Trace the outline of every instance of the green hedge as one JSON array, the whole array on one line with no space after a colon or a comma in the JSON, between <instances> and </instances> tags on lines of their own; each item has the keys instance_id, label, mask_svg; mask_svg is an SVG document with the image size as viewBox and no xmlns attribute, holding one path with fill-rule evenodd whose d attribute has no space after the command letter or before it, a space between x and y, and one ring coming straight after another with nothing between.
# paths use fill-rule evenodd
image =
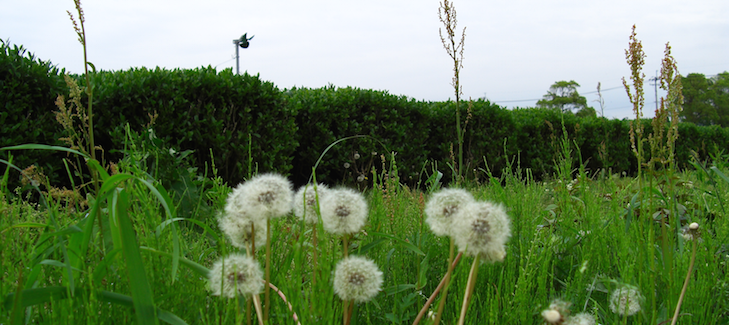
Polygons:
<instances>
[{"instance_id":1,"label":"green hedge","mask_svg":"<svg viewBox=\"0 0 729 325\"><path fill-rule=\"evenodd\" d=\"M59 93L65 93L66 86L60 74L65 70L60 70L49 61L43 61L37 58L21 46L16 45L12 46L5 41L0 40L0 98L0 147L31 143L39 143L60 145L59 139L62 135L55 119L55 99ZM63 170L63 165L56 162L65 155L60 153L44 151L17 151L13 153L14 158L13 163L21 168L25 168L34 163L43 168L44 172L51 177L50 181L57 181ZM0 157L7 160L7 153L2 153ZM13 184L17 184L17 178L12 178ZM6 170L3 164L2 171Z\"/></svg>"},{"instance_id":2,"label":"green hedge","mask_svg":"<svg viewBox=\"0 0 729 325\"><path fill-rule=\"evenodd\" d=\"M286 105L284 96L272 83L261 81L258 76L236 75L229 69L218 72L212 67L189 70L140 69L112 72L99 72L94 75L91 82L95 85L94 100L97 143L108 150L124 148L124 126L127 122L135 132L143 133L150 122L150 116L157 115L153 128L157 136L170 146L182 150L194 150L195 163L200 167L211 162L210 149L212 151L219 174L230 183L237 183L247 176L249 170L287 172L291 169L294 152L298 146L295 136L297 131L295 120L296 112ZM254 165L248 164L250 150ZM120 159L118 155L112 155L111 160Z\"/></svg>"},{"instance_id":3,"label":"green hedge","mask_svg":"<svg viewBox=\"0 0 729 325\"><path fill-rule=\"evenodd\" d=\"M381 169L381 155L385 154L389 165L389 154L394 151L401 181L413 185L423 180L421 172L425 163L436 163L446 182L451 179L451 146L457 155L454 102L419 101L381 91L328 86L320 89L297 88L283 91L256 76L233 74L230 69L219 71L208 67L189 70L139 69L112 72L102 71L93 74L96 143L104 148L106 161L118 161L122 156L125 142L124 125L128 123L136 134L146 134L152 116L157 116L153 126L156 136L169 148L194 151L191 163L201 168L214 159L220 175L230 184L240 182L251 170L260 172L275 171L290 175L297 185L305 183L322 152L335 141L352 136L362 136L341 142L327 152L317 169L317 180L329 183L357 183L358 176L371 177L371 168ZM464 171L469 178L487 167L497 176L511 161L523 169L531 169L535 177L554 174L564 127L570 141L579 147L580 157L573 146L573 167L582 162L591 171L609 167L613 172L633 174L637 169L629 138L629 121L590 117L582 118L548 109L519 109L509 110L484 100L463 103L461 109L464 120L468 116L464 141ZM26 143L57 144L62 131L54 116L56 95L68 92L59 74L63 72L47 62L37 60L20 46L11 47L3 42L0 54L0 94L4 107L0 114L0 146ZM693 150L703 159L726 149L729 142L729 129L680 123L676 151L679 167L686 168ZM46 168L52 181L65 180L58 154L43 152L17 152L15 161L21 168L34 163ZM644 120L646 139L651 130L650 120ZM249 164L249 150L254 164Z\"/></svg>"},{"instance_id":4,"label":"green hedge","mask_svg":"<svg viewBox=\"0 0 729 325\"><path fill-rule=\"evenodd\" d=\"M298 114L296 119L299 130L296 137L300 145L294 158L294 166L292 173L295 183L302 184L306 182L311 174L311 170L320 156L329 145L340 139L353 136L367 136L346 140L332 147L326 154L317 169L317 181L331 183L346 183L357 182L358 176L371 177L371 167L382 169L381 155L395 152L399 175L404 181L416 179L429 154L427 144L430 132L427 115L426 104L401 96L390 95L386 92L353 88L342 88L326 87L317 89L294 89L287 91L288 103ZM355 159L355 154L359 154L359 159Z\"/></svg>"}]
</instances>

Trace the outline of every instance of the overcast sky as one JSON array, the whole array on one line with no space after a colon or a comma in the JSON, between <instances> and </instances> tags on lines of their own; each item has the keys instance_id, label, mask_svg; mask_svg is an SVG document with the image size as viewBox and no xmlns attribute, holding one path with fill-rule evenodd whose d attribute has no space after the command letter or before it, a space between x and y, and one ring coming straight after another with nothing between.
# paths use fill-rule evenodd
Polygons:
<instances>
[{"instance_id":1,"label":"overcast sky","mask_svg":"<svg viewBox=\"0 0 729 325\"><path fill-rule=\"evenodd\" d=\"M89 60L100 70L123 70L135 67L193 68L211 65L218 69L235 68L233 40L245 33L254 37L249 48L240 50L241 71L255 74L281 88L302 87L318 88L330 84L380 90L421 100L442 101L454 97L451 83L452 63L439 40L438 0L301 1L141 0L86 0L81 2L85 11ZM558 80L574 80L582 86L578 90L600 114L595 91L598 81L602 83L605 117L617 118L634 116L620 80L631 72L624 58L632 25L637 25L637 34L647 55L644 70L648 80L659 68L666 42L670 42L681 74L697 72L711 76L729 69L729 0L645 0L576 1L524 0L503 1L455 0L459 31L466 26L465 57L461 78L465 98L485 97L507 107L531 107ZM39 57L75 73L83 72L83 53L66 11L75 12L72 0L4 0L0 6L0 38L25 47ZM652 116L655 102L652 85L646 84L646 116Z\"/></svg>"}]
</instances>

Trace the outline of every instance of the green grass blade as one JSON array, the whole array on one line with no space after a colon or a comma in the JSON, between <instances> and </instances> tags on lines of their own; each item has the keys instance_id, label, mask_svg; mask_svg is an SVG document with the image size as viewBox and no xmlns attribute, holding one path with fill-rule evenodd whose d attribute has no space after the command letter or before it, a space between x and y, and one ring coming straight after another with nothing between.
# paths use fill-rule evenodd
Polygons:
<instances>
[{"instance_id":1,"label":"green grass blade","mask_svg":"<svg viewBox=\"0 0 729 325\"><path fill-rule=\"evenodd\" d=\"M216 241L220 241L219 236L207 225L203 221L187 218L175 218L166 220L159 225L156 229L156 233L158 237L159 237L166 226L173 222L180 221L188 221L193 223L201 227L206 232L212 236Z\"/></svg>"},{"instance_id":2,"label":"green grass blade","mask_svg":"<svg viewBox=\"0 0 729 325\"><path fill-rule=\"evenodd\" d=\"M132 297L125 295L107 291L100 291L98 294L99 299L102 301L113 303L130 307L132 307L134 304ZM174 314L170 312L157 308L156 310L158 319L170 324L177 325L187 325L187 323L183 320Z\"/></svg>"},{"instance_id":3,"label":"green grass blade","mask_svg":"<svg viewBox=\"0 0 729 325\"><path fill-rule=\"evenodd\" d=\"M414 253L423 256L427 255L424 252L416 246L404 240L389 234L376 232L373 232L372 235L375 236L383 237L388 238L394 241L398 244L402 246L406 249L409 250Z\"/></svg>"},{"instance_id":4,"label":"green grass blade","mask_svg":"<svg viewBox=\"0 0 729 325\"><path fill-rule=\"evenodd\" d=\"M125 190L119 191L118 199L115 206L113 207L116 211L121 237L123 255L126 262L126 266L131 290L136 317L139 324L157 324L157 317L153 298L153 294L145 272L145 268L140 254L135 232L128 214L129 202L129 193Z\"/></svg>"},{"instance_id":5,"label":"green grass blade","mask_svg":"<svg viewBox=\"0 0 729 325\"><path fill-rule=\"evenodd\" d=\"M68 298L68 287L62 286L54 286L52 287L47 287L27 289L23 290L20 296L19 307L23 308L43 303L49 302L52 300L60 300ZM10 309L15 299L15 293L11 293L5 297L4 306L6 310Z\"/></svg>"},{"instance_id":6,"label":"green grass blade","mask_svg":"<svg viewBox=\"0 0 729 325\"><path fill-rule=\"evenodd\" d=\"M86 158L90 157L83 153L76 150L65 147L58 146L54 146L39 144L22 144L24 145L19 145L0 148L0 151L13 150L39 150L60 151L67 152L79 155Z\"/></svg>"},{"instance_id":7,"label":"green grass blade","mask_svg":"<svg viewBox=\"0 0 729 325\"><path fill-rule=\"evenodd\" d=\"M209 269L195 262L180 256L180 262L194 272L202 276L207 278L210 271ZM140 248L141 250L169 257L172 257L172 254L147 247L141 246Z\"/></svg>"}]
</instances>

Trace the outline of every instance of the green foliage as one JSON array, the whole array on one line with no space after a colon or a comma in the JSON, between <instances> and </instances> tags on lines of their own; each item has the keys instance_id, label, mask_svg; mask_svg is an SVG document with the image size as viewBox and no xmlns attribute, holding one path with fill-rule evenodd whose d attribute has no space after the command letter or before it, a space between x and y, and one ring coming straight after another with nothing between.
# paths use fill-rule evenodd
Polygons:
<instances>
[{"instance_id":1,"label":"green foliage","mask_svg":"<svg viewBox=\"0 0 729 325\"><path fill-rule=\"evenodd\" d=\"M236 75L229 69L218 72L212 67L187 70L176 69L172 71L158 68L153 70L144 68L113 72L102 71L93 75L91 83L95 84L95 102L97 125L97 143L106 149L122 148L125 137L123 126L128 123L133 131L141 134L146 133L150 125L154 128L156 136L169 146L183 151L192 150L193 165L200 167L214 159L219 169L219 175L231 183L236 183L247 177L249 170L288 172L292 167L292 157L297 145L295 135L297 130L294 118L296 114L286 103L281 93L272 83L261 81L258 76ZM255 166L249 166L247 157L250 150ZM111 160L119 160L121 155L112 155Z\"/></svg>"},{"instance_id":2,"label":"green foliage","mask_svg":"<svg viewBox=\"0 0 729 325\"><path fill-rule=\"evenodd\" d=\"M299 147L294 158L292 173L294 183L305 185L321 152L333 142L346 137L358 135L366 136L343 142L329 150L317 169L317 180L332 184L339 183L356 183L360 176L369 177L372 167L380 169L382 165L381 154L388 160L390 153L395 152L400 176L406 182L417 180L421 168L429 155L428 149L430 130L425 104L402 96L391 95L386 92L351 88L336 88L331 86L317 89L292 89L286 92L290 110L298 112L296 119L298 127L296 137Z\"/></svg>"},{"instance_id":3,"label":"green foliage","mask_svg":"<svg viewBox=\"0 0 729 325\"><path fill-rule=\"evenodd\" d=\"M58 75L64 73L49 61L43 61L37 58L21 46L11 44L7 41L0 40L0 106L0 147L28 143L60 144L58 138L62 135L53 115L55 108L54 101L59 93L67 92L63 78ZM14 163L22 168L27 167L34 163L43 168L46 174L52 176L52 181L57 181L63 166L54 163L66 155L45 151L21 152L14 159ZM13 188L18 185L17 178L12 178L10 186Z\"/></svg>"},{"instance_id":4,"label":"green foliage","mask_svg":"<svg viewBox=\"0 0 729 325\"><path fill-rule=\"evenodd\" d=\"M586 99L584 96L580 96L576 89L580 85L573 80L569 81L558 81L551 85L546 95L536 103L537 107L558 109L562 111L572 111L574 110L581 111L588 107ZM583 115L589 113L587 110ZM594 114L594 109L591 110Z\"/></svg>"},{"instance_id":5,"label":"green foliage","mask_svg":"<svg viewBox=\"0 0 729 325\"><path fill-rule=\"evenodd\" d=\"M711 78L706 78L703 74L697 73L691 73L682 78L683 91L684 99L683 110L680 114L683 121L690 122L700 125L719 125L723 127L729 126L729 72L725 71Z\"/></svg>"}]
</instances>

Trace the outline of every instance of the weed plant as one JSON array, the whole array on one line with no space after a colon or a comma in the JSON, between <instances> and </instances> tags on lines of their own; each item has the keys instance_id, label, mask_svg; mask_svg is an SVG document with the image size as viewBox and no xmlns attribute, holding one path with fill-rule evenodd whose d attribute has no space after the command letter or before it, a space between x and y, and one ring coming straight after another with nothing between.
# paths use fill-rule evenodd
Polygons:
<instances>
[{"instance_id":1,"label":"weed plant","mask_svg":"<svg viewBox=\"0 0 729 325\"><path fill-rule=\"evenodd\" d=\"M725 324L729 316L729 223L725 208L729 190L729 157L717 153L712 161L693 161L694 170L674 170L671 142L678 136L674 113L680 108L680 86L674 82L676 65L667 46L663 77L669 94L659 121L668 129L665 138L658 134L650 135L651 158L638 178L593 174L572 162L573 151L579 152L564 131L553 180L539 183L530 172L510 163L498 179L487 171L484 181L461 182L460 187L476 202L493 202L497 213L509 216L510 237L500 251L465 259L477 247L456 240L463 255L453 256L453 241L446 236L439 237L427 226L427 204L448 186L439 182L440 173L435 168L424 192L401 185L394 153L380 156L385 169L371 171L366 191L341 190L363 198L367 218L359 228L332 232L320 222L333 217L320 207L330 201L315 188L314 209L316 220L288 212L272 215L258 231L266 230L265 243L231 242L229 232L219 229L238 188L222 182L216 174L199 176L194 205L184 187L170 195L159 178L174 172L142 163L142 157L160 157L160 146L127 145L124 160L105 169L93 156L93 144L87 151L33 144L0 148L4 152L16 150L53 150L69 153L85 162L98 177L98 188L85 191L85 204L51 195L52 185L42 177L35 179L8 160L0 185L0 298L0 324L157 324L161 322L172 324L388 324L431 323L436 318L448 324L643 324ZM19 176L29 180L32 190L8 197L7 178ZM341 287L341 283L371 283L365 291ZM226 257L235 270L211 276L211 270L225 270ZM445 274L447 295L435 296ZM352 213L346 207L332 209L339 218ZM642 158L642 138L637 132L636 154ZM275 195L265 191L258 202L274 200ZM255 265L266 265L265 281L262 273ZM252 182L260 176L251 172L247 181ZM170 152L177 168L181 158ZM218 290L210 286L227 279ZM317 184L313 167L312 184Z\"/></svg>"}]
</instances>

